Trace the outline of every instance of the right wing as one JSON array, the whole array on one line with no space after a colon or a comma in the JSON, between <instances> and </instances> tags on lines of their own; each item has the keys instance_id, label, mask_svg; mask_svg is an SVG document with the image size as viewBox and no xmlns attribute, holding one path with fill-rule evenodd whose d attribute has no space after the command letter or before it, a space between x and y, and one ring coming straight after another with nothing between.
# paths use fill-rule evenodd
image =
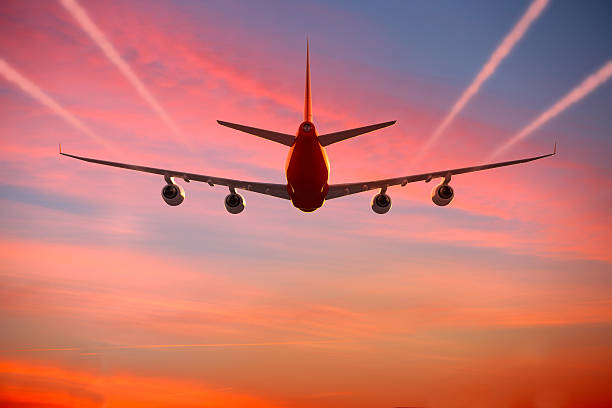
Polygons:
<instances>
[{"instance_id":1,"label":"right wing","mask_svg":"<svg viewBox=\"0 0 612 408\"><path fill-rule=\"evenodd\" d=\"M88 162L126 169L161 175L167 179L171 177L182 178L185 182L196 181L208 183L210 186L219 185L237 189L241 189L285 199L290 199L286 184L278 184L255 182L236 180L172 170L155 168L89 158L73 155L61 152L60 146L60 154L69 157Z\"/></svg>"},{"instance_id":2,"label":"right wing","mask_svg":"<svg viewBox=\"0 0 612 408\"><path fill-rule=\"evenodd\" d=\"M522 159L461 168L433 172L394 178L371 181L330 185L326 199L331 199L374 189L381 189L396 185L404 186L408 183L420 181L430 181L434 178L440 178L442 177L449 178L454 175L484 170L523 163L540 159L556 154L556 144L553 153Z\"/></svg>"},{"instance_id":3,"label":"right wing","mask_svg":"<svg viewBox=\"0 0 612 408\"><path fill-rule=\"evenodd\" d=\"M287 134L266 130L247 126L218 120L216 121L221 125L228 127L247 133L251 134L288 146L292 146L295 140L295 136Z\"/></svg>"}]
</instances>

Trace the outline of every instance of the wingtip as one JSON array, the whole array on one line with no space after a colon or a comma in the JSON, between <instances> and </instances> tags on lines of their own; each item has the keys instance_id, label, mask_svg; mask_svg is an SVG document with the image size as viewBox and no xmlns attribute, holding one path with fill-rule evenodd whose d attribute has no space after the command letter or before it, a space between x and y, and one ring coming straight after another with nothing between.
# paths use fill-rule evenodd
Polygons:
<instances>
[{"instance_id":1,"label":"wingtip","mask_svg":"<svg viewBox=\"0 0 612 408\"><path fill-rule=\"evenodd\" d=\"M58 143L59 149L59 154L62 154L61 143Z\"/></svg>"},{"instance_id":2,"label":"wingtip","mask_svg":"<svg viewBox=\"0 0 612 408\"><path fill-rule=\"evenodd\" d=\"M554 143L553 155L556 154L557 150L557 142Z\"/></svg>"}]
</instances>

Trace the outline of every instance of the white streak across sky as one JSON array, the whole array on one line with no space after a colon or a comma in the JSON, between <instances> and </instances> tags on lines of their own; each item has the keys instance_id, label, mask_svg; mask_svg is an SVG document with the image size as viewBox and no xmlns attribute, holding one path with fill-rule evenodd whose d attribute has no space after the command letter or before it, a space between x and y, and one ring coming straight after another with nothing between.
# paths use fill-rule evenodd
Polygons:
<instances>
[{"instance_id":1,"label":"white streak across sky","mask_svg":"<svg viewBox=\"0 0 612 408\"><path fill-rule=\"evenodd\" d=\"M492 158L497 156L512 146L532 133L571 106L581 100L589 94L607 81L612 77L612 60L609 60L600 68L589 76L553 105L511 138L492 154Z\"/></svg>"},{"instance_id":2,"label":"white streak across sky","mask_svg":"<svg viewBox=\"0 0 612 408\"><path fill-rule=\"evenodd\" d=\"M0 72L5 79L15 84L23 91L40 103L59 116L76 129L85 134L98 143L110 149L108 144L101 138L97 135L77 118L44 92L35 84L25 77L6 62L4 59L0 58Z\"/></svg>"},{"instance_id":3,"label":"white streak across sky","mask_svg":"<svg viewBox=\"0 0 612 408\"><path fill-rule=\"evenodd\" d=\"M63 347L41 348L29 348L10 350L13 351L38 352L56 352L69 351L84 352L90 354L94 354L99 351L129 349L170 349L193 348L214 348L237 347L262 347L285 346L320 345L339 342L336 340L305 340L303 341L277 341L249 343L205 343L183 344L159 344L137 345L115 345L87 347ZM6 350L1 351L6 352Z\"/></svg>"},{"instance_id":4,"label":"white streak across sky","mask_svg":"<svg viewBox=\"0 0 612 408\"><path fill-rule=\"evenodd\" d=\"M106 36L91 19L84 9L79 4L76 0L59 0L63 7L69 12L79 25L100 48L108 59L114 64L142 98L171 130L180 139L180 132L178 127L151 93L127 63L120 55Z\"/></svg>"},{"instance_id":5,"label":"white streak across sky","mask_svg":"<svg viewBox=\"0 0 612 408\"><path fill-rule=\"evenodd\" d=\"M526 33L529 28L539 17L548 4L550 0L534 0L523 15L493 53L473 81L463 93L446 116L438 126L422 148L415 161L421 158L426 151L431 147L467 104L474 95L476 95L480 88L486 80L494 74L500 64L509 54Z\"/></svg>"}]
</instances>

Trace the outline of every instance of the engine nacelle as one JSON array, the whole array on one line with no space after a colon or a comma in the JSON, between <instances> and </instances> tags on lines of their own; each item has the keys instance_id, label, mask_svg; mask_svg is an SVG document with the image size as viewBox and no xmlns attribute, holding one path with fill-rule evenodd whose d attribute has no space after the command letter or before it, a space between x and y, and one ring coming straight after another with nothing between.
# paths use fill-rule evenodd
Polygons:
<instances>
[{"instance_id":1,"label":"engine nacelle","mask_svg":"<svg viewBox=\"0 0 612 408\"><path fill-rule=\"evenodd\" d=\"M162 197L167 204L171 206L178 206L184 201L185 197L185 193L183 189L180 185L174 184L168 184L163 187L161 193Z\"/></svg>"},{"instance_id":2,"label":"engine nacelle","mask_svg":"<svg viewBox=\"0 0 612 408\"><path fill-rule=\"evenodd\" d=\"M432 200L436 205L441 206L445 206L449 204L453 200L454 196L454 189L449 185L443 183L433 188L431 194Z\"/></svg>"},{"instance_id":3,"label":"engine nacelle","mask_svg":"<svg viewBox=\"0 0 612 408\"><path fill-rule=\"evenodd\" d=\"M245 200L240 194L236 193L231 193L226 196L224 201L226 210L232 214L237 214L243 211L245 207Z\"/></svg>"},{"instance_id":4,"label":"engine nacelle","mask_svg":"<svg viewBox=\"0 0 612 408\"><path fill-rule=\"evenodd\" d=\"M386 194L381 194L374 196L371 203L371 207L374 212L378 214L383 214L387 213L390 209L392 204L390 196Z\"/></svg>"}]
</instances>

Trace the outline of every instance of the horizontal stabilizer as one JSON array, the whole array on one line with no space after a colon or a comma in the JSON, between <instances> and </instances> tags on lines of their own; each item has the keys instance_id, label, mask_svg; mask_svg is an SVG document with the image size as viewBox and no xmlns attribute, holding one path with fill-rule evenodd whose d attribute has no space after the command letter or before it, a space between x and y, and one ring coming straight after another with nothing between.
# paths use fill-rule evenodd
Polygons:
<instances>
[{"instance_id":1,"label":"horizontal stabilizer","mask_svg":"<svg viewBox=\"0 0 612 408\"><path fill-rule=\"evenodd\" d=\"M244 132L258 136L275 142L283 144L287 146L291 146L294 144L295 138L293 135L286 134L262 129L231 123L218 120L217 122L221 125L235 129Z\"/></svg>"},{"instance_id":2,"label":"horizontal stabilizer","mask_svg":"<svg viewBox=\"0 0 612 408\"><path fill-rule=\"evenodd\" d=\"M326 146L347 139L376 130L392 125L396 123L396 121L390 121L386 122L362 127L338 132L331 133L319 136L319 141L322 146Z\"/></svg>"}]
</instances>

